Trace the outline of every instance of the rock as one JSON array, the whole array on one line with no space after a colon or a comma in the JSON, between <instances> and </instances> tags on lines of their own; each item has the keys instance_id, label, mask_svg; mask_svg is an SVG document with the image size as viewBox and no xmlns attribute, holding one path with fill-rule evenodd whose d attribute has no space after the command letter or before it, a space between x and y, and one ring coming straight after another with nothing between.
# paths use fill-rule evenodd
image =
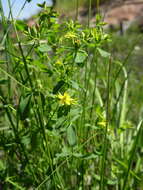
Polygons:
<instances>
[{"instance_id":1,"label":"rock","mask_svg":"<svg viewBox=\"0 0 143 190\"><path fill-rule=\"evenodd\" d=\"M142 19L141 19L143 15L143 0L126 0L121 4L117 6L118 5L111 7L109 11L104 10L105 17L104 18L104 23L105 21L108 25L109 26L116 27L114 26L119 26L120 30L124 30L122 32L126 31L132 23L136 22L139 23L140 27L143 31L143 21L141 24ZM140 21L140 22L138 21L139 19Z\"/></svg>"}]
</instances>

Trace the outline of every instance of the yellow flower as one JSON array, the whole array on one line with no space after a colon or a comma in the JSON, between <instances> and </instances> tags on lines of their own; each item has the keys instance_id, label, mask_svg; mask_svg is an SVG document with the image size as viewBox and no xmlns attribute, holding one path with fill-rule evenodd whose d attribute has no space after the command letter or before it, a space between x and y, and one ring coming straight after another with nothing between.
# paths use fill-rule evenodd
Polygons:
<instances>
[{"instance_id":1,"label":"yellow flower","mask_svg":"<svg viewBox=\"0 0 143 190\"><path fill-rule=\"evenodd\" d=\"M62 95L60 92L57 97L59 98L60 102L60 104L65 105L71 105L76 103L76 100L70 97L70 95L66 92Z\"/></svg>"}]
</instances>

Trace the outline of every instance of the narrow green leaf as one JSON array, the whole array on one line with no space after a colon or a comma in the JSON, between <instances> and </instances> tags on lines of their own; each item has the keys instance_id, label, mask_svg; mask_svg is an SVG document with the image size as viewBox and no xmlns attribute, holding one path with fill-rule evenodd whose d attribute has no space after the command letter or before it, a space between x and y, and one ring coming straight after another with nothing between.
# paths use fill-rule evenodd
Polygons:
<instances>
[{"instance_id":1,"label":"narrow green leaf","mask_svg":"<svg viewBox=\"0 0 143 190\"><path fill-rule=\"evenodd\" d=\"M78 52L76 56L75 61L77 63L83 63L87 57L88 56L86 52L82 51L84 52Z\"/></svg>"},{"instance_id":2,"label":"narrow green leaf","mask_svg":"<svg viewBox=\"0 0 143 190\"><path fill-rule=\"evenodd\" d=\"M39 51L44 53L45 52L52 51L52 49L49 45L45 44L41 44L38 48Z\"/></svg>"},{"instance_id":3,"label":"narrow green leaf","mask_svg":"<svg viewBox=\"0 0 143 190\"><path fill-rule=\"evenodd\" d=\"M18 114L20 115L20 119L23 120L25 120L28 116L30 109L31 96L30 95L28 96L27 97L23 99L21 98L18 109Z\"/></svg>"},{"instance_id":4,"label":"narrow green leaf","mask_svg":"<svg viewBox=\"0 0 143 190\"><path fill-rule=\"evenodd\" d=\"M59 93L57 92L66 84L65 81L61 80L55 85L55 87L53 89L53 94Z\"/></svg>"},{"instance_id":5,"label":"narrow green leaf","mask_svg":"<svg viewBox=\"0 0 143 190\"><path fill-rule=\"evenodd\" d=\"M67 116L70 110L70 106L62 106L60 107L59 108L57 114L58 114L58 118L65 116Z\"/></svg>"},{"instance_id":6,"label":"narrow green leaf","mask_svg":"<svg viewBox=\"0 0 143 190\"><path fill-rule=\"evenodd\" d=\"M73 126L71 125L70 125L67 130L67 139L70 145L72 146L76 145L77 140L75 131Z\"/></svg>"},{"instance_id":7,"label":"narrow green leaf","mask_svg":"<svg viewBox=\"0 0 143 190\"><path fill-rule=\"evenodd\" d=\"M17 30L22 31L24 31L26 28L27 27L25 22L20 20L17 20L16 22L16 26Z\"/></svg>"},{"instance_id":8,"label":"narrow green leaf","mask_svg":"<svg viewBox=\"0 0 143 190\"><path fill-rule=\"evenodd\" d=\"M110 53L109 53L102 49L98 48L97 49L98 51L102 57L106 57L105 58L110 56Z\"/></svg>"},{"instance_id":9,"label":"narrow green leaf","mask_svg":"<svg viewBox=\"0 0 143 190\"><path fill-rule=\"evenodd\" d=\"M24 135L26 136L21 137L21 142L26 146L28 146L30 143L30 136L28 135Z\"/></svg>"}]
</instances>

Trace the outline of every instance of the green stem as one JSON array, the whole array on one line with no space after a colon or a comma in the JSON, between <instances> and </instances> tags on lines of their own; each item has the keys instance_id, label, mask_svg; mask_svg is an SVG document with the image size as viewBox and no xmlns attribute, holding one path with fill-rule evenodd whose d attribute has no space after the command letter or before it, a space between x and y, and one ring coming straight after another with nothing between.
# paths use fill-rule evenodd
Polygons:
<instances>
[{"instance_id":1,"label":"green stem","mask_svg":"<svg viewBox=\"0 0 143 190\"><path fill-rule=\"evenodd\" d=\"M92 0L89 0L88 15L88 29L90 27L90 23L91 15L91 6Z\"/></svg>"},{"instance_id":2,"label":"green stem","mask_svg":"<svg viewBox=\"0 0 143 190\"><path fill-rule=\"evenodd\" d=\"M92 96L92 100L91 104L92 106L90 112L90 121L92 121L92 119L93 109L95 101L95 97L97 85L97 81L98 67L98 59L96 55L96 51L95 51L93 59L95 58L95 63L96 61L95 65L96 63L95 67L94 76L94 87ZM94 67L92 64L91 67Z\"/></svg>"},{"instance_id":3,"label":"green stem","mask_svg":"<svg viewBox=\"0 0 143 190\"><path fill-rule=\"evenodd\" d=\"M78 18L78 12L79 4L79 0L76 0L76 15L75 19L77 22Z\"/></svg>"},{"instance_id":4,"label":"green stem","mask_svg":"<svg viewBox=\"0 0 143 190\"><path fill-rule=\"evenodd\" d=\"M110 98L110 81L111 65L111 60L109 60L108 63L108 71L107 75L108 73L107 80L107 98L106 113L106 124L104 136L103 143L103 153L101 162L101 166L100 181L100 190L104 190L105 188L105 182L106 166L107 153L108 143L107 136L109 121L109 114Z\"/></svg>"}]
</instances>

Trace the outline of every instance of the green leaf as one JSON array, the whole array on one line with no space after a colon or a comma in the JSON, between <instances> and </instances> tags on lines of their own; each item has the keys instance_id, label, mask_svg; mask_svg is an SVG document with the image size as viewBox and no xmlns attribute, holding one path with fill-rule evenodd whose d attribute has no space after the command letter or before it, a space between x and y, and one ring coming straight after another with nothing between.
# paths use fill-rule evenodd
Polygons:
<instances>
[{"instance_id":1,"label":"green leaf","mask_svg":"<svg viewBox=\"0 0 143 190\"><path fill-rule=\"evenodd\" d=\"M90 154L83 155L79 153L74 153L73 156L75 156L75 157L84 159L89 160L94 159L98 157L97 155L93 153L88 153Z\"/></svg>"},{"instance_id":2,"label":"green leaf","mask_svg":"<svg viewBox=\"0 0 143 190\"><path fill-rule=\"evenodd\" d=\"M75 131L73 125L70 125L67 129L67 139L69 143L69 145L74 146L76 145L77 140Z\"/></svg>"},{"instance_id":3,"label":"green leaf","mask_svg":"<svg viewBox=\"0 0 143 190\"><path fill-rule=\"evenodd\" d=\"M19 104L18 110L17 110L21 120L24 120L28 117L30 109L31 95L28 95L27 97L23 99L23 98L20 99L20 103Z\"/></svg>"},{"instance_id":4,"label":"green leaf","mask_svg":"<svg viewBox=\"0 0 143 190\"><path fill-rule=\"evenodd\" d=\"M73 89L74 87L75 90L79 90L79 88L80 88L78 83L72 80L71 79L70 83Z\"/></svg>"},{"instance_id":5,"label":"green leaf","mask_svg":"<svg viewBox=\"0 0 143 190\"><path fill-rule=\"evenodd\" d=\"M30 144L30 136L28 135L24 136L21 138L22 145L23 143L26 147L27 146Z\"/></svg>"},{"instance_id":6,"label":"green leaf","mask_svg":"<svg viewBox=\"0 0 143 190\"><path fill-rule=\"evenodd\" d=\"M118 180L116 179L108 179L107 182L108 185L116 185L118 182Z\"/></svg>"},{"instance_id":7,"label":"green leaf","mask_svg":"<svg viewBox=\"0 0 143 190\"><path fill-rule=\"evenodd\" d=\"M56 156L57 159L66 157L70 155L71 153L70 149L66 148L68 147L64 147L63 146L62 151L61 153L57 153Z\"/></svg>"},{"instance_id":8,"label":"green leaf","mask_svg":"<svg viewBox=\"0 0 143 190\"><path fill-rule=\"evenodd\" d=\"M17 30L22 31L24 31L27 27L26 23L23 21L17 20L16 22L16 26Z\"/></svg>"},{"instance_id":9,"label":"green leaf","mask_svg":"<svg viewBox=\"0 0 143 190\"><path fill-rule=\"evenodd\" d=\"M76 63L83 63L87 57L88 56L86 52L82 51L83 52L77 52L77 54L75 60Z\"/></svg>"},{"instance_id":10,"label":"green leaf","mask_svg":"<svg viewBox=\"0 0 143 190\"><path fill-rule=\"evenodd\" d=\"M110 56L110 53L107 52L99 48L97 48L98 51L102 57L106 57L105 58Z\"/></svg>"},{"instance_id":11,"label":"green leaf","mask_svg":"<svg viewBox=\"0 0 143 190\"><path fill-rule=\"evenodd\" d=\"M44 64L39 61L41 60L34 60L33 63L37 68L38 66L38 70L39 68L41 71L45 71L43 70L47 69L47 65Z\"/></svg>"},{"instance_id":12,"label":"green leaf","mask_svg":"<svg viewBox=\"0 0 143 190\"><path fill-rule=\"evenodd\" d=\"M44 8L46 4L46 2L43 2L43 4L37 4L40 8ZM30 1L32 0L28 0Z\"/></svg>"},{"instance_id":13,"label":"green leaf","mask_svg":"<svg viewBox=\"0 0 143 190\"><path fill-rule=\"evenodd\" d=\"M41 44L38 48L39 51L44 53L45 52L52 51L52 49L49 45L45 44Z\"/></svg>"},{"instance_id":14,"label":"green leaf","mask_svg":"<svg viewBox=\"0 0 143 190\"><path fill-rule=\"evenodd\" d=\"M69 114L69 115L71 119L70 120L71 122L75 122L81 115L82 111L80 107L73 109L71 109L71 110Z\"/></svg>"},{"instance_id":15,"label":"green leaf","mask_svg":"<svg viewBox=\"0 0 143 190\"><path fill-rule=\"evenodd\" d=\"M59 107L57 114L58 118L62 117L63 116L67 116L70 110L70 106L68 106L64 105L64 106Z\"/></svg>"},{"instance_id":16,"label":"green leaf","mask_svg":"<svg viewBox=\"0 0 143 190\"><path fill-rule=\"evenodd\" d=\"M66 83L62 80L60 80L53 89L53 94L59 93L58 92Z\"/></svg>"},{"instance_id":17,"label":"green leaf","mask_svg":"<svg viewBox=\"0 0 143 190\"><path fill-rule=\"evenodd\" d=\"M64 127L66 121L66 117L64 116L59 118L58 118L54 126L55 129L59 129L60 127Z\"/></svg>"},{"instance_id":18,"label":"green leaf","mask_svg":"<svg viewBox=\"0 0 143 190\"><path fill-rule=\"evenodd\" d=\"M1 158L0 163L0 170L1 172L6 169L6 166L3 160Z\"/></svg>"},{"instance_id":19,"label":"green leaf","mask_svg":"<svg viewBox=\"0 0 143 190\"><path fill-rule=\"evenodd\" d=\"M87 160L94 159L98 157L96 154L92 153L90 154L84 155L84 157L83 158Z\"/></svg>"}]
</instances>

